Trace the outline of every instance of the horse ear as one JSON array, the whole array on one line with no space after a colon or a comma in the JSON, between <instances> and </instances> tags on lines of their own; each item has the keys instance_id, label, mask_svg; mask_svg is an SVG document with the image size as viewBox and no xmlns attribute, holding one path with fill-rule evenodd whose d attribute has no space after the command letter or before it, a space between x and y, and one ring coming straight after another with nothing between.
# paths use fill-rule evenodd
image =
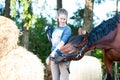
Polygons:
<instances>
[{"instance_id":1,"label":"horse ear","mask_svg":"<svg viewBox=\"0 0 120 80\"><path fill-rule=\"evenodd\" d=\"M88 38L88 33L87 32L85 33L82 43L78 46L82 46L83 47L86 42Z\"/></svg>"},{"instance_id":2,"label":"horse ear","mask_svg":"<svg viewBox=\"0 0 120 80\"><path fill-rule=\"evenodd\" d=\"M87 42L86 41L88 38L88 32L86 32L84 36L83 42Z\"/></svg>"}]
</instances>

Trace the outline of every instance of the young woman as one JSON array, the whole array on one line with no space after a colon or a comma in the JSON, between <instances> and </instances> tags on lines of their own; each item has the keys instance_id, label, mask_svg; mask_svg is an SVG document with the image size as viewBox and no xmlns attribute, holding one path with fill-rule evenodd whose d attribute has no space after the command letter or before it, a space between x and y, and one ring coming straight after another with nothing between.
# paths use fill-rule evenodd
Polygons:
<instances>
[{"instance_id":1,"label":"young woman","mask_svg":"<svg viewBox=\"0 0 120 80\"><path fill-rule=\"evenodd\" d=\"M57 22L58 24L55 28L52 34L52 41L51 39L52 43L52 49L51 47L52 52L51 52L50 56L55 57L56 53L57 55L56 51L60 49L60 48L66 44L70 37L72 32L71 33L71 29L67 24L68 13L64 8L63 10L62 8L58 10L57 17ZM69 66L69 62L61 62L56 64L54 61L50 61L50 57L49 56L46 60L46 64L48 65L51 64L52 79L55 80L68 80L69 76L69 69L68 71Z\"/></svg>"}]
</instances>

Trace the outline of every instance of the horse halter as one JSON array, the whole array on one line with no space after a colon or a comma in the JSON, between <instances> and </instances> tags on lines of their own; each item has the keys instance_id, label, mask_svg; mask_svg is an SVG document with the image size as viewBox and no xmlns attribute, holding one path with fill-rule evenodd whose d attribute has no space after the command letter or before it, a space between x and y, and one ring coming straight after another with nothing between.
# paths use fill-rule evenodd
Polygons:
<instances>
[{"instance_id":1,"label":"horse halter","mask_svg":"<svg viewBox=\"0 0 120 80\"><path fill-rule=\"evenodd\" d=\"M83 44L79 47L83 46L82 47L82 49L86 46L88 45L88 33L86 31L86 34L85 34L83 39L81 43L79 44Z\"/></svg>"},{"instance_id":2,"label":"horse halter","mask_svg":"<svg viewBox=\"0 0 120 80\"><path fill-rule=\"evenodd\" d=\"M86 31L86 34L84 36L83 42L82 40L83 45L82 49L78 52L76 57L74 58L77 58L82 55L83 52L88 45L88 33Z\"/></svg>"}]
</instances>

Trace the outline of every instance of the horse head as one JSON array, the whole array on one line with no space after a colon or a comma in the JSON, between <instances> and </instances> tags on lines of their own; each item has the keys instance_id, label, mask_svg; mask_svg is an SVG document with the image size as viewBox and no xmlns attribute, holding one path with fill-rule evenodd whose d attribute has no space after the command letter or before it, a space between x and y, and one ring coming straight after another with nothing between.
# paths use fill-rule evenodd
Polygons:
<instances>
[{"instance_id":1,"label":"horse head","mask_svg":"<svg viewBox=\"0 0 120 80\"><path fill-rule=\"evenodd\" d=\"M84 34L86 35L79 35L71 37L67 44L63 46L60 50L62 53L66 54L70 54L77 53L83 48L87 41L88 37L88 33Z\"/></svg>"}]
</instances>

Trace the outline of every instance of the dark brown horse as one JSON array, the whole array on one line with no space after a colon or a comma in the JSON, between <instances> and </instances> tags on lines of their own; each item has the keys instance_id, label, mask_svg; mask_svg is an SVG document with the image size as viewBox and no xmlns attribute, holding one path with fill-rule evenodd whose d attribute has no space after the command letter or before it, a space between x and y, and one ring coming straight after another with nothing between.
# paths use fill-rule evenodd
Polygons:
<instances>
[{"instance_id":1,"label":"dark brown horse","mask_svg":"<svg viewBox=\"0 0 120 80\"><path fill-rule=\"evenodd\" d=\"M120 61L120 15L116 14L115 16L105 21L104 21L99 25L91 30L91 32L87 33L84 35L73 36L65 46L60 49L61 52L68 55L72 54L73 55L75 52L76 56L72 56L67 57L66 61L67 60L78 60L82 58L87 51L97 49L102 49L104 57L104 62L106 67L107 75L107 79L105 80L113 80L112 77L112 63L115 61Z\"/></svg>"}]
</instances>

